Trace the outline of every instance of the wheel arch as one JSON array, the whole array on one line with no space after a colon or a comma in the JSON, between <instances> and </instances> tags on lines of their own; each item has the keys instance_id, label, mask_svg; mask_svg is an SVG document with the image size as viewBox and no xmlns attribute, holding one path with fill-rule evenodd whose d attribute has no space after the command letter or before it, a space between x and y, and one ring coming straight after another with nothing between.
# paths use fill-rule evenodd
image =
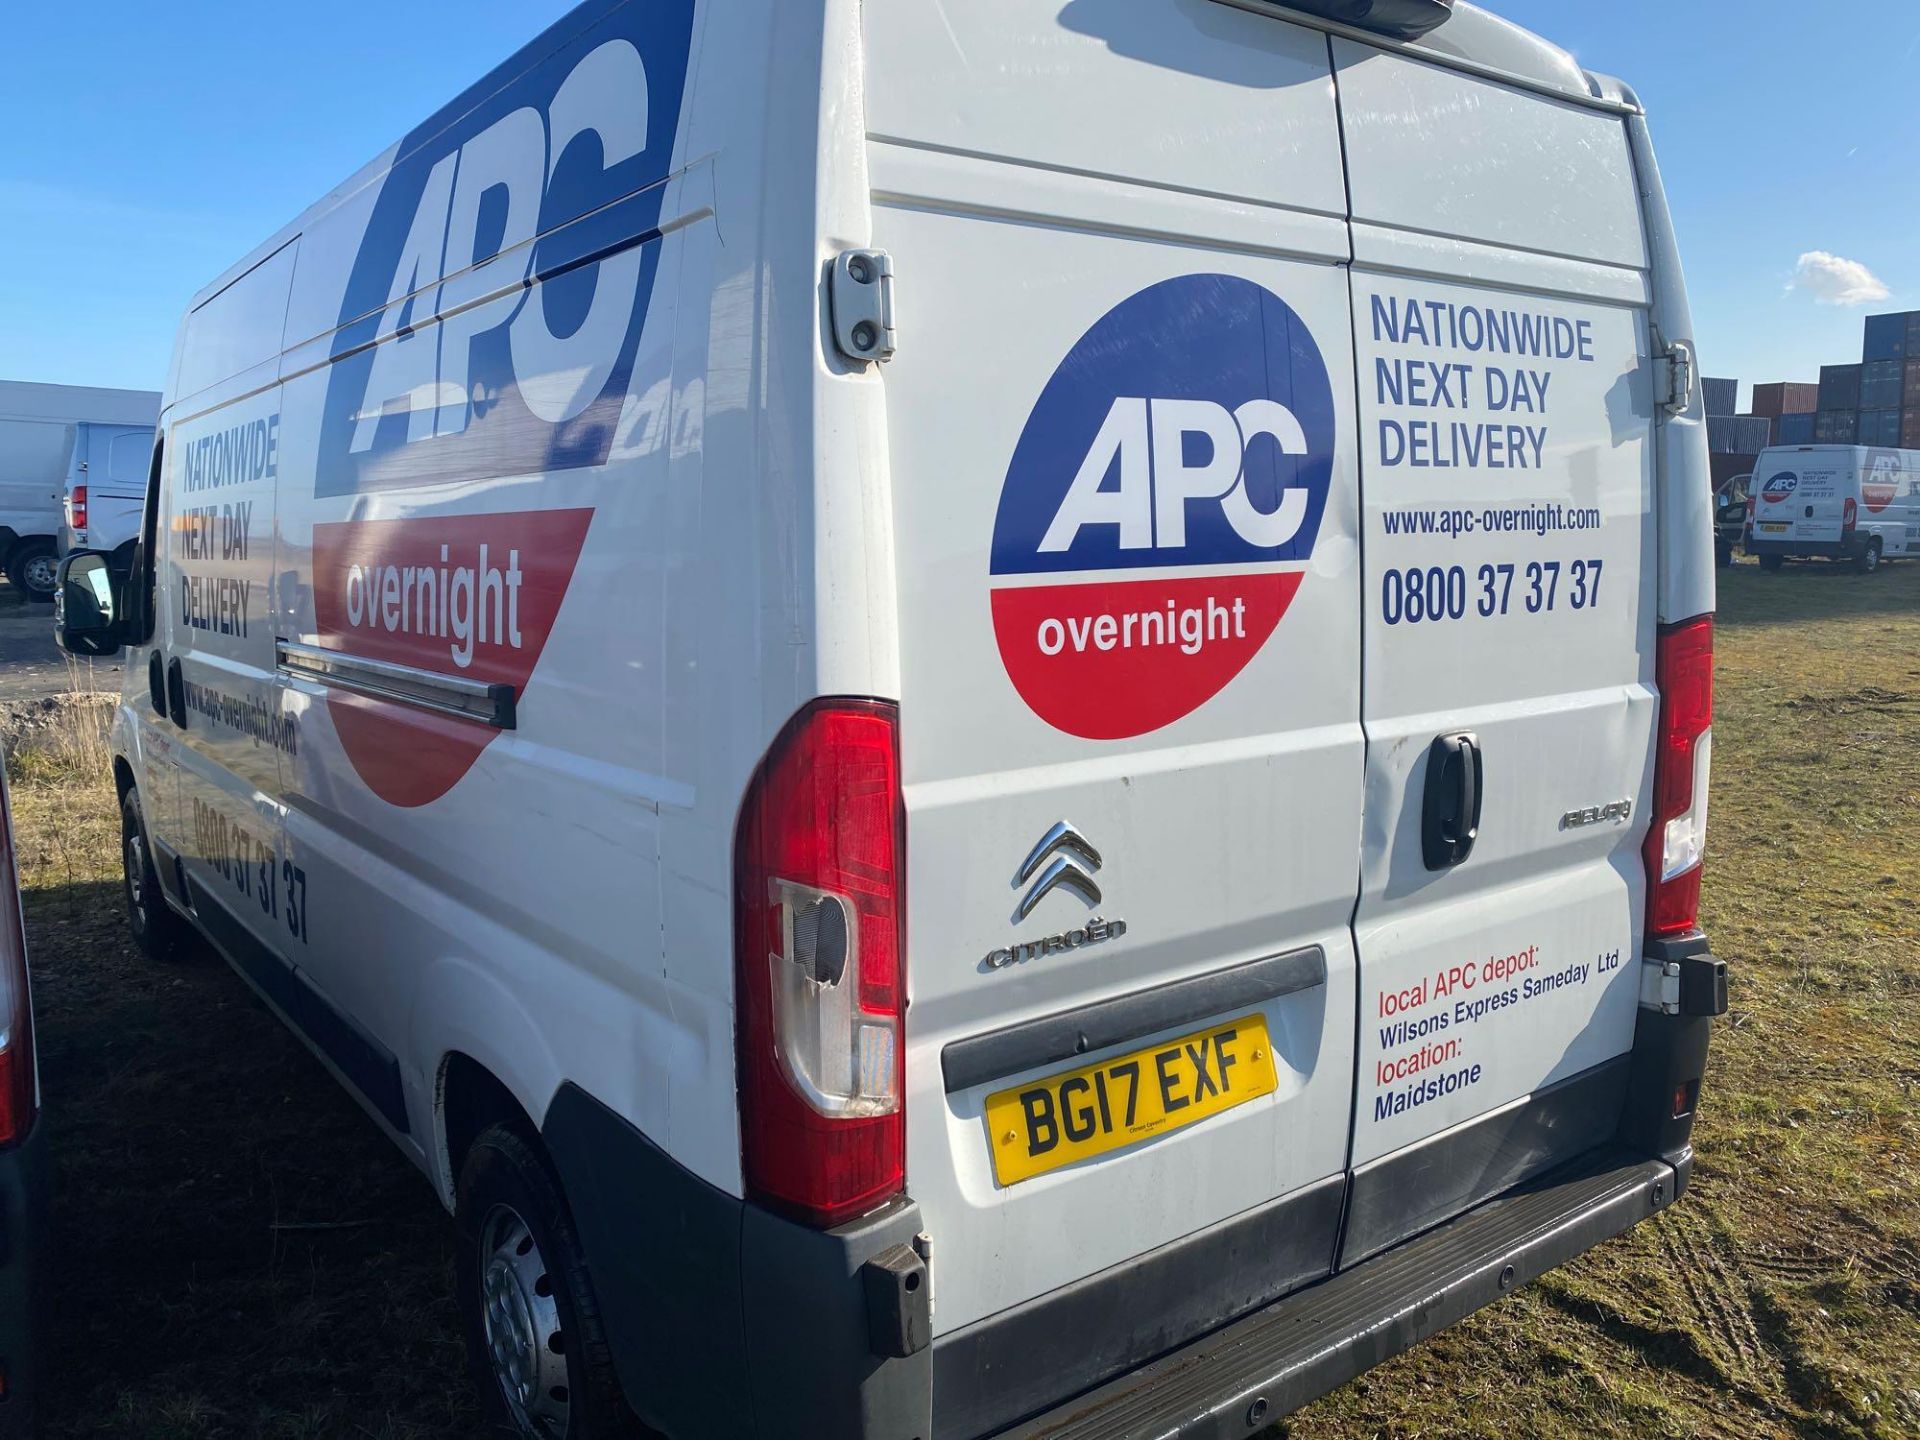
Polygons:
<instances>
[{"instance_id":1,"label":"wheel arch","mask_svg":"<svg viewBox=\"0 0 1920 1440\"><path fill-rule=\"evenodd\" d=\"M452 1209L466 1147L489 1124L509 1123L526 1138L539 1143L544 1114L566 1076L554 1051L522 996L482 963L449 955L429 966L412 1001L409 1046L423 1074L431 1077L432 1127L424 1160L445 1204Z\"/></svg>"},{"instance_id":2,"label":"wheel arch","mask_svg":"<svg viewBox=\"0 0 1920 1440\"><path fill-rule=\"evenodd\" d=\"M540 1145L539 1129L526 1108L501 1079L483 1063L461 1050L452 1050L440 1058L435 1097L437 1154L450 1191L457 1186L460 1172L474 1141L487 1129L503 1124L529 1143Z\"/></svg>"}]
</instances>

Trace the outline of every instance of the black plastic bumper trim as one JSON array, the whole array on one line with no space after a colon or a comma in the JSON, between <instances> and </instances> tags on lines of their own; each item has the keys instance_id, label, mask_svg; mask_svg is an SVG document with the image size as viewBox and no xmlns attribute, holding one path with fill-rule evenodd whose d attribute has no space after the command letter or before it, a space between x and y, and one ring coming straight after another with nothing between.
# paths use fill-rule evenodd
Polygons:
<instances>
[{"instance_id":1,"label":"black plastic bumper trim","mask_svg":"<svg viewBox=\"0 0 1920 1440\"><path fill-rule=\"evenodd\" d=\"M1330 1273L1347 1184L1343 1172L944 1337L934 1344L934 1440L969 1440L1052 1406L1061 1395L1082 1392L1217 1327L1222 1318L1247 1313Z\"/></svg>"},{"instance_id":2,"label":"black plastic bumper trim","mask_svg":"<svg viewBox=\"0 0 1920 1440\"><path fill-rule=\"evenodd\" d=\"M1780 556L1786 558L1856 559L1865 553L1867 532L1856 531L1841 540L1823 541L1790 539L1777 541L1750 537L1745 544L1745 551L1750 556Z\"/></svg>"},{"instance_id":3,"label":"black plastic bumper trim","mask_svg":"<svg viewBox=\"0 0 1920 1440\"><path fill-rule=\"evenodd\" d=\"M614 1363L627 1395L643 1422L672 1436L778 1437L782 1440L928 1440L932 1348L901 1357L875 1354L868 1265L910 1244L922 1225L918 1207L905 1198L831 1231L812 1230L725 1193L687 1170L625 1119L571 1083L561 1085L542 1124L542 1137L556 1166L585 1251Z\"/></svg>"},{"instance_id":4,"label":"black plastic bumper trim","mask_svg":"<svg viewBox=\"0 0 1920 1440\"><path fill-rule=\"evenodd\" d=\"M1366 1164L1355 1171L1339 1265L1346 1268L1528 1179L1609 1142L1617 1133L1628 1084L1629 1058L1623 1056L1570 1077L1500 1109Z\"/></svg>"},{"instance_id":5,"label":"black plastic bumper trim","mask_svg":"<svg viewBox=\"0 0 1920 1440\"><path fill-rule=\"evenodd\" d=\"M941 1053L946 1092L952 1093L1038 1067L1161 1032L1326 984L1325 953L1316 945L1084 1006L949 1043Z\"/></svg>"},{"instance_id":6,"label":"black plastic bumper trim","mask_svg":"<svg viewBox=\"0 0 1920 1440\"><path fill-rule=\"evenodd\" d=\"M1233 1324L1162 1359L1002 1434L1015 1440L1238 1440L1466 1317L1477 1309L1638 1223L1672 1202L1677 1185L1673 1166L1610 1147Z\"/></svg>"}]
</instances>

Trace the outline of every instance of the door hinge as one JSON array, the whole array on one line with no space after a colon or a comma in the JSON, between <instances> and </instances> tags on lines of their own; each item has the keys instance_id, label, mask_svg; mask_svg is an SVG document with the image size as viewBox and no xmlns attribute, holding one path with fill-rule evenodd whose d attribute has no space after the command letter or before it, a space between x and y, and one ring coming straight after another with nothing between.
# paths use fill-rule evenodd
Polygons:
<instances>
[{"instance_id":1,"label":"door hinge","mask_svg":"<svg viewBox=\"0 0 1920 1440\"><path fill-rule=\"evenodd\" d=\"M1645 959L1641 968L1640 1007L1670 1015L1678 1015L1681 1010L1681 967L1678 961L1661 961L1654 959Z\"/></svg>"},{"instance_id":2,"label":"door hinge","mask_svg":"<svg viewBox=\"0 0 1920 1440\"><path fill-rule=\"evenodd\" d=\"M1681 415L1690 407L1697 383L1697 364L1692 346L1687 341L1675 341L1654 357L1655 392L1658 404L1671 415Z\"/></svg>"},{"instance_id":3,"label":"door hinge","mask_svg":"<svg viewBox=\"0 0 1920 1440\"><path fill-rule=\"evenodd\" d=\"M848 358L863 362L884 362L895 354L896 342L892 260L888 252L877 250L848 250L833 260L829 291L835 346Z\"/></svg>"}]
</instances>

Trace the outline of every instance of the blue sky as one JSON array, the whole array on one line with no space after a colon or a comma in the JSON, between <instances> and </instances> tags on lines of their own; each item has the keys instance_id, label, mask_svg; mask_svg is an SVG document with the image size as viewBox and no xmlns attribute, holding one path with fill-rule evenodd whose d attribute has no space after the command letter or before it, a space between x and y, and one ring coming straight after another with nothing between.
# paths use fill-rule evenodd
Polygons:
<instances>
[{"instance_id":1,"label":"blue sky","mask_svg":"<svg viewBox=\"0 0 1920 1440\"><path fill-rule=\"evenodd\" d=\"M401 0L411 22L396 29L394 0L329 0L323 11L216 0L180 7L98 0L89 5L11 5L0 37L0 237L0 377L159 389L181 309L198 287L566 9L561 0L466 0L429 24L435 5ZM1818 365L1858 359L1863 313L1920 307L1920 111L1911 77L1920 72L1920 6L1897 0L1494 0L1489 7L1568 46L1586 66L1625 77L1647 102L1682 241L1704 370L1754 379L1815 379ZM1812 290L1792 286L1800 256L1816 252L1863 266L1891 294L1860 309L1821 304ZM1830 289L1867 283L1841 265L1817 261L1808 279Z\"/></svg>"}]
</instances>

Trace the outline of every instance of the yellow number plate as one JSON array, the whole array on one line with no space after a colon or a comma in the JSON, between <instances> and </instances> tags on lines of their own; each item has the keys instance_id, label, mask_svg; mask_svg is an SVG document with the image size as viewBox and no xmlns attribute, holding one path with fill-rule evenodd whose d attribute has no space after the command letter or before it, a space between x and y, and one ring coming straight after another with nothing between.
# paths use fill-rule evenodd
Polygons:
<instances>
[{"instance_id":1,"label":"yellow number plate","mask_svg":"<svg viewBox=\"0 0 1920 1440\"><path fill-rule=\"evenodd\" d=\"M1768 534L1783 533L1787 532L1790 527L1785 523L1763 523L1755 527L1759 532Z\"/></svg>"},{"instance_id":2,"label":"yellow number plate","mask_svg":"<svg viewBox=\"0 0 1920 1440\"><path fill-rule=\"evenodd\" d=\"M1004 1186L1192 1124L1276 1090L1277 1080L1264 1018L1254 1014L1145 1049L988 1096L986 1110L996 1180Z\"/></svg>"}]
</instances>

